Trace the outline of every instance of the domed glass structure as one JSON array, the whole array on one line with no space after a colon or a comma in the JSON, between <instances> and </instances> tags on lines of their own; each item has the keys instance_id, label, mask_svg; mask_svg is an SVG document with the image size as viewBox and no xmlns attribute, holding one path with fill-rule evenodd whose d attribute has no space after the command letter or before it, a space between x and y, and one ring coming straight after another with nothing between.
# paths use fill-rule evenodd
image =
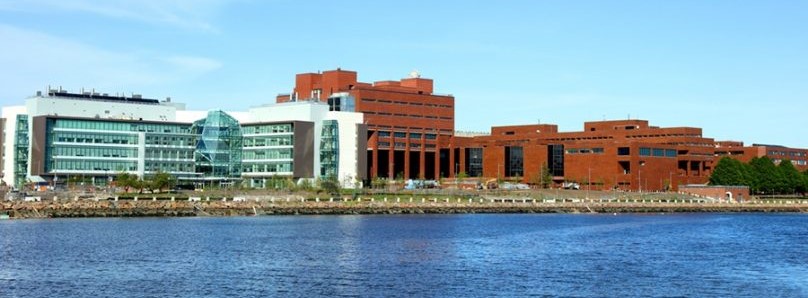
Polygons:
<instances>
[{"instance_id":1,"label":"domed glass structure","mask_svg":"<svg viewBox=\"0 0 808 298\"><path fill-rule=\"evenodd\" d=\"M192 127L192 131L199 136L197 142L194 156L196 172L202 173L205 180L225 182L228 181L239 180L241 175L242 145L243 139L240 125L237 120L223 111L218 110L209 112L206 118L195 121Z\"/></svg>"}]
</instances>

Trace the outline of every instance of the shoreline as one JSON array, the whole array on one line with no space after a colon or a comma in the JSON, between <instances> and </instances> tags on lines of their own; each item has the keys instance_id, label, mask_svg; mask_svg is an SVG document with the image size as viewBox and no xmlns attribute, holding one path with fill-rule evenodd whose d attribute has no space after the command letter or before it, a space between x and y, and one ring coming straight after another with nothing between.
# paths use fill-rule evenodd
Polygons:
<instances>
[{"instance_id":1,"label":"shoreline","mask_svg":"<svg viewBox=\"0 0 808 298\"><path fill-rule=\"evenodd\" d=\"M624 213L745 213L749 212L808 213L808 203L778 204L753 202L737 203L643 203L609 202L546 203L534 202L465 202L459 203L441 202L408 203L343 201L339 202L286 202L252 201L235 202L231 201L76 201L51 202L3 202L0 206L0 215L5 214L11 219L46 218L140 217L207 217L269 215L342 215L365 214L462 214L485 213L567 213L571 214Z\"/></svg>"}]
</instances>

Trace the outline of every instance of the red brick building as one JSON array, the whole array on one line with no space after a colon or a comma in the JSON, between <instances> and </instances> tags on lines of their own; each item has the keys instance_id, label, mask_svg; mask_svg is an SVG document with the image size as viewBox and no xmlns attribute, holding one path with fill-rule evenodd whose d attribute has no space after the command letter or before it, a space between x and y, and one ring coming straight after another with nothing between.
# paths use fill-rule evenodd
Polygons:
<instances>
[{"instance_id":1,"label":"red brick building","mask_svg":"<svg viewBox=\"0 0 808 298\"><path fill-rule=\"evenodd\" d=\"M778 164L784 160L790 160L798 170L803 171L808 170L808 149L791 148L777 145L772 145L754 144L750 146L744 146L744 142L730 141L721 141L716 143L715 156L719 158L726 156L739 160L743 162L747 162L756 157L768 157Z\"/></svg>"},{"instance_id":2,"label":"red brick building","mask_svg":"<svg viewBox=\"0 0 808 298\"><path fill-rule=\"evenodd\" d=\"M393 177L434 179L448 174L450 151L448 147L454 131L454 96L435 94L433 90L433 80L422 78L416 73L398 81L378 81L371 84L357 81L357 72L339 69L318 73L306 73L296 75L296 83L292 93L277 96L277 102L316 100L329 103L333 110L352 110L363 113L368 127L368 177Z\"/></svg>"},{"instance_id":3,"label":"red brick building","mask_svg":"<svg viewBox=\"0 0 808 298\"><path fill-rule=\"evenodd\" d=\"M607 121L585 122L583 131L573 132L558 132L557 126L546 124L492 127L490 135L467 138L456 137L452 145L459 149L458 168L472 176L493 177L519 180L528 183L538 183L544 168L551 173L555 182L577 182L584 188L590 187L597 190L614 189L653 191L674 188L681 184L706 183L713 167L714 140L702 137L701 128L683 127L662 128L651 126L644 120Z\"/></svg>"},{"instance_id":4,"label":"red brick building","mask_svg":"<svg viewBox=\"0 0 808 298\"><path fill-rule=\"evenodd\" d=\"M433 93L433 80L422 78L416 73L397 81L359 82L355 71L337 69L320 73L297 74L293 93L278 95L277 102L309 100L327 101L333 110L351 110L364 113L368 130L368 177L436 179L440 177L454 178L461 172L470 177L507 179L536 184L547 169L557 186L564 182L577 182L582 188L642 191L675 190L679 185L707 183L717 156L727 155L747 161L756 156L768 156L776 161L788 158L800 169L807 169L808 150L762 145L747 147L738 142L719 142L703 137L701 129L692 127L651 127L647 120L625 120L585 122L582 131L559 132L557 125L543 124L492 127L489 135L456 135L454 129L454 96Z\"/></svg>"},{"instance_id":5,"label":"red brick building","mask_svg":"<svg viewBox=\"0 0 808 298\"><path fill-rule=\"evenodd\" d=\"M723 201L743 201L750 198L749 186L742 186L700 185L683 185L679 187L679 191L688 194Z\"/></svg>"}]
</instances>

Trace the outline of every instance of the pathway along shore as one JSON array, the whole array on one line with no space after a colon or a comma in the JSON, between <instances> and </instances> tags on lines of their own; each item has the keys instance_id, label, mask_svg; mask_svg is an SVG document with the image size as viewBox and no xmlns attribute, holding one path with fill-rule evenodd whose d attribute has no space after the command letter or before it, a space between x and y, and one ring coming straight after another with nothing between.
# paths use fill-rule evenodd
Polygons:
<instances>
[{"instance_id":1,"label":"pathway along shore","mask_svg":"<svg viewBox=\"0 0 808 298\"><path fill-rule=\"evenodd\" d=\"M666 202L549 202L516 199L512 200L478 200L460 199L400 201L329 201L316 201L305 200L291 201L282 200L278 201L262 200L240 201L193 201L143 200L137 201L127 200L115 201L111 200L97 201L92 200L25 202L15 201L0 203L0 215L6 215L11 219L39 218L96 217L153 217L286 215L395 214L442 214L465 213L662 213L689 212L793 212L808 213L808 201L803 200L770 202L753 201L741 203L714 203L686 201Z\"/></svg>"}]
</instances>

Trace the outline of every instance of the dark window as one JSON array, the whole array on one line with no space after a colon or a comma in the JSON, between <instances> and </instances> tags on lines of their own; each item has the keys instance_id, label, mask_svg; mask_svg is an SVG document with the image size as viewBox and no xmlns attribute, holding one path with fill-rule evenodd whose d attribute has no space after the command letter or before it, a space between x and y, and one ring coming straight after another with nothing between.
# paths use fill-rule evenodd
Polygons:
<instances>
[{"instance_id":1,"label":"dark window","mask_svg":"<svg viewBox=\"0 0 808 298\"><path fill-rule=\"evenodd\" d=\"M395 132L394 135L395 138L406 138L406 133L404 132Z\"/></svg>"},{"instance_id":2,"label":"dark window","mask_svg":"<svg viewBox=\"0 0 808 298\"><path fill-rule=\"evenodd\" d=\"M469 177L480 177L482 174L482 164L483 148L466 148L466 165L467 169L466 171Z\"/></svg>"},{"instance_id":3,"label":"dark window","mask_svg":"<svg viewBox=\"0 0 808 298\"><path fill-rule=\"evenodd\" d=\"M630 155L630 148L628 147L619 147L617 151L617 155L621 156L625 156Z\"/></svg>"},{"instance_id":4,"label":"dark window","mask_svg":"<svg viewBox=\"0 0 808 298\"><path fill-rule=\"evenodd\" d=\"M549 165L548 167L553 176L564 176L564 145L558 144L553 145L548 145L548 157Z\"/></svg>"},{"instance_id":5,"label":"dark window","mask_svg":"<svg viewBox=\"0 0 808 298\"><path fill-rule=\"evenodd\" d=\"M520 146L510 146L505 148L505 157L506 161L505 176L509 177L524 176L523 165L523 148Z\"/></svg>"}]
</instances>

